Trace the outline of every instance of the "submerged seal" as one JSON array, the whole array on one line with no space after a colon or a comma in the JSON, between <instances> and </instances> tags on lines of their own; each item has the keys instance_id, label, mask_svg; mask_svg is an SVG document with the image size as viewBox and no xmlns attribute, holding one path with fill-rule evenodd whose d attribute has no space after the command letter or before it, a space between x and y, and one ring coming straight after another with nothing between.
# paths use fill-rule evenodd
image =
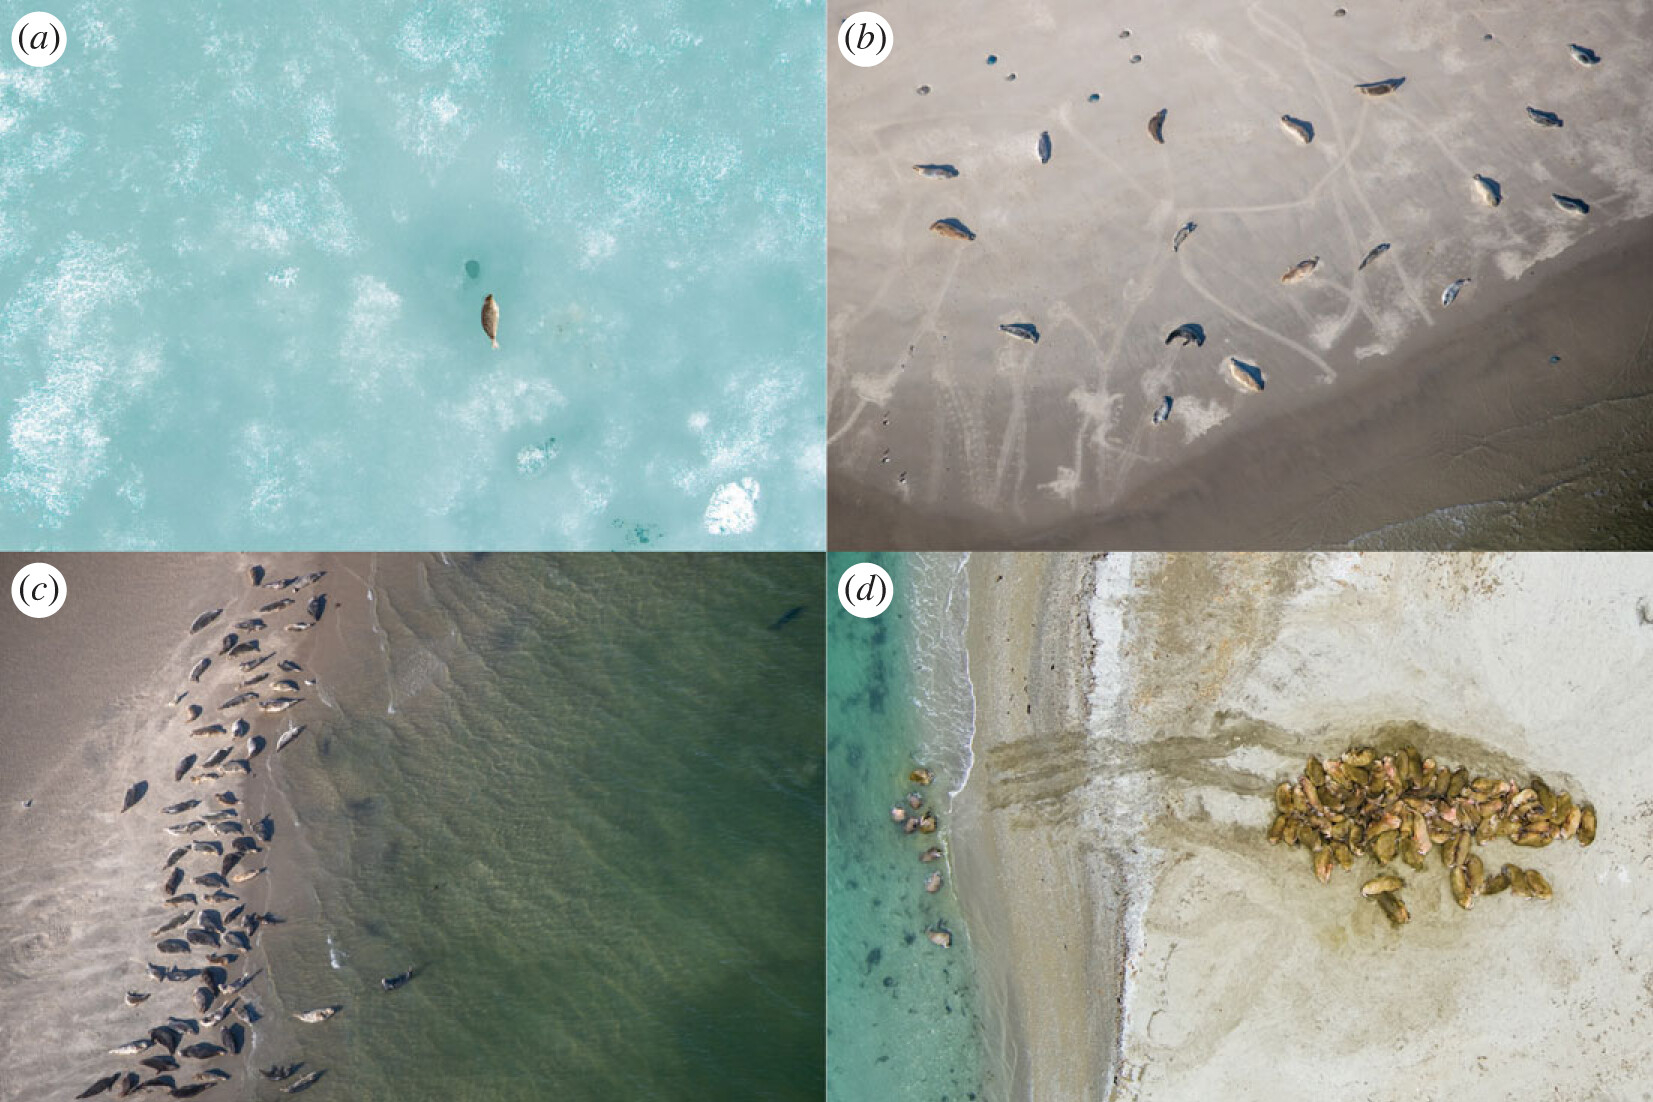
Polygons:
<instances>
[{"instance_id":1,"label":"submerged seal","mask_svg":"<svg viewBox=\"0 0 1653 1102\"><path fill-rule=\"evenodd\" d=\"M497 330L499 318L499 307L491 292L485 298L481 313L481 322L483 330L492 342L492 347L498 349Z\"/></svg>"}]
</instances>

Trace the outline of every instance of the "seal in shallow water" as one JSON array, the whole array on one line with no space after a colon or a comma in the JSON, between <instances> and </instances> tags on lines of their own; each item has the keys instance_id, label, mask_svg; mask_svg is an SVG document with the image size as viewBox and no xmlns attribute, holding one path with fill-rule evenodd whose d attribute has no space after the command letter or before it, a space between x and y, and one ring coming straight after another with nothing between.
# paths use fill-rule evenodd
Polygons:
<instances>
[{"instance_id":1,"label":"seal in shallow water","mask_svg":"<svg viewBox=\"0 0 1653 1102\"><path fill-rule=\"evenodd\" d=\"M493 348L498 349L497 330L499 318L499 309L492 293L486 295L482 308L481 317L482 328L491 341Z\"/></svg>"}]
</instances>

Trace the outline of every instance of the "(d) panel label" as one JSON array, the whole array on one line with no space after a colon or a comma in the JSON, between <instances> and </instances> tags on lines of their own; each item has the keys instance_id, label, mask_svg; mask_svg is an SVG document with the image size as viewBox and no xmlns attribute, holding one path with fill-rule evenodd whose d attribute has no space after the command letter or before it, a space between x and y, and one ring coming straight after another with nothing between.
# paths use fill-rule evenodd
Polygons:
<instances>
[{"instance_id":1,"label":"(d) panel label","mask_svg":"<svg viewBox=\"0 0 1653 1102\"><path fill-rule=\"evenodd\" d=\"M888 608L893 598L893 584L889 574L879 565L863 562L850 567L843 572L838 583L838 597L844 609L853 615L862 618L876 617Z\"/></svg>"}]
</instances>

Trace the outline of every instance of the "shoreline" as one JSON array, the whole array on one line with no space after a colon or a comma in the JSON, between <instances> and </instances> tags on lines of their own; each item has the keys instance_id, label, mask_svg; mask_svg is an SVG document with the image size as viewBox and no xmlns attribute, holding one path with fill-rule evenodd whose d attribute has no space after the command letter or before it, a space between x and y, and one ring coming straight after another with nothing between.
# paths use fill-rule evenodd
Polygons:
<instances>
[{"instance_id":1,"label":"shoreline","mask_svg":"<svg viewBox=\"0 0 1653 1102\"><path fill-rule=\"evenodd\" d=\"M328 577L257 631L237 633L269 645L262 651L300 660L304 671L275 675L297 679L311 706L282 713L225 712L216 705L250 677L221 654L221 637L280 594L248 585L247 567L258 560L277 578L288 558L310 571L309 557L276 555L143 556L123 554L58 556L71 593L64 609L48 621L8 620L3 633L20 659L2 676L11 728L39 733L6 741L5 814L25 817L0 840L0 867L12 882L42 884L39 891L13 893L0 919L6 937L0 970L28 1027L68 1038L67 1048L49 1052L24 1044L21 1017L0 1021L0 1056L8 1070L8 1098L45 1097L122 1069L155 1075L107 1052L173 1016L198 1019L187 997L197 981L156 984L146 972L147 963L203 969L206 955L235 951L229 942L170 957L156 952L157 939L183 937L212 903L190 878L220 869L218 857L187 854L177 865L187 871L178 893L196 893L195 919L164 933L158 925L183 913L158 905L167 851L213 837L229 852L231 838L208 829L174 839L162 827L218 809L212 794L232 789L239 797L231 817L250 827L267 813L277 821L274 840L233 871L266 870L253 880L221 884L235 899L219 906L234 931L233 909L292 916L308 874L295 848L291 797L273 767L278 736L292 723L315 724L328 686L313 659L338 630L338 557L325 556ZM268 932L260 929L225 967L223 982L253 976L243 991L214 998L213 1013L233 999L260 1004L258 1029L245 1029L243 1050L173 1072L180 1086L209 1065L230 1069L236 1076L215 1095L252 1098L263 1050L290 1048L289 1031L269 966ZM256 736L266 740L247 773L191 784L204 768L198 761L182 779L173 776L184 754L203 759L222 746L245 758ZM247 739L191 739L189 727L229 721L233 714L248 721ZM304 617L304 601L326 591L330 603L317 630L290 635L281 628ZM128 784L147 780L149 789L129 811L119 810ZM217 620L193 635L188 629L196 614L214 606L224 610ZM220 1028L203 1026L182 1044L220 1040ZM187 671L204 654L214 660L197 685ZM192 799L202 801L184 814L162 815L164 805ZM178 710L193 702L206 709L197 721ZM136 1006L125 1005L123 990L150 996ZM82 844L90 832L105 840L88 852Z\"/></svg>"},{"instance_id":2,"label":"shoreline","mask_svg":"<svg viewBox=\"0 0 1653 1102\"><path fill-rule=\"evenodd\" d=\"M987 1082L1007 1085L1007 1099L1062 1098L1082 1102L1105 1099L1116 1049L1119 978L1110 946L1117 942L1118 910L1094 876L1091 851L1077 827L1084 808L1079 794L1088 777L1089 611L1094 559L1089 555L1036 556L976 553L969 558L970 602L967 641L977 718L972 779L953 800L953 873L976 965Z\"/></svg>"},{"instance_id":3,"label":"shoreline","mask_svg":"<svg viewBox=\"0 0 1653 1102\"><path fill-rule=\"evenodd\" d=\"M1113 488L1113 499L1067 513L1045 506L1038 520L948 501L945 487L929 501L885 495L838 462L829 501L834 548L865 544L896 549L939 544L1006 550L1081 547L1127 549L1236 550L1340 547L1419 527L1457 511L1484 510L1499 547L1531 549L1634 545L1640 534L1632 504L1606 495L1627 463L1653 478L1653 345L1646 338L1645 302L1653 299L1653 222L1645 220L1622 232L1589 237L1517 283L1501 286L1500 302L1409 336L1396 351L1380 359L1348 364L1341 382L1300 392L1237 431L1229 425L1183 446L1186 456L1135 469ZM1407 546L1443 550L1484 544L1473 526L1455 540L1449 530L1420 532ZM1538 516L1511 531L1507 516L1525 510ZM1557 365L1547 363L1551 352L1568 352Z\"/></svg>"}]
</instances>

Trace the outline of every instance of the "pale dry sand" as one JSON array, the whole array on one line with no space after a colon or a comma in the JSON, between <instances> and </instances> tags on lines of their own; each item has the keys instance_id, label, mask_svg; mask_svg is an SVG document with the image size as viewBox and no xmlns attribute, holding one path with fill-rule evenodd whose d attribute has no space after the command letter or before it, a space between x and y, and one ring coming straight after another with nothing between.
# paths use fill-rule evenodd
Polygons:
<instances>
[{"instance_id":1,"label":"pale dry sand","mask_svg":"<svg viewBox=\"0 0 1653 1102\"><path fill-rule=\"evenodd\" d=\"M0 754L0 956L0 1100L69 1097L110 1072L135 1067L139 1057L110 1057L108 1049L142 1036L171 1014L194 1018L189 983L154 983L144 971L146 962L201 968L202 952L170 957L155 952L153 929L178 912L162 905L163 860L180 841L162 828L187 816L162 816L162 806L232 788L241 794L251 822L269 811L278 820L276 841L255 860L271 870L259 879L231 887L251 910L272 910L292 918L306 907L305 867L285 846L284 798L267 777L281 770L273 745L290 718L312 728L288 753L312 741L329 707L327 682L301 693L313 702L279 715L248 714L253 732L270 743L248 779L199 785L173 779L175 764L188 752L204 756L224 741L192 739L171 701L184 688L207 710L198 723L217 721L219 704L245 675L221 658L196 686L186 676L196 657L217 654L222 636L278 594L248 586L244 568L257 560L278 577L309 572L316 556L45 555L65 576L69 592L64 608L48 620L28 620L8 604L0 615L0 699L5 702ZM366 556L326 556L324 583L300 593L297 607L267 616L266 645L302 662L312 677L334 652L370 650L365 618L339 614L342 608L365 603L364 583L376 561ZM285 1055L285 1004L264 978L247 989L265 1012L246 1055L213 1062L237 1074L212 1097L252 1099L259 1093L247 1069ZM318 590L328 592L330 606L319 627L298 635L280 630ZM230 978L262 966L261 940L280 935L280 926L266 927ZM197 613L223 605L225 614L195 636L187 632ZM127 787L141 778L150 790L130 811L120 812ZM5 578L40 555L4 555L0 567ZM128 1008L121 997L127 990L151 993L149 1001ZM185 859L190 876L209 870L204 858Z\"/></svg>"},{"instance_id":2,"label":"pale dry sand","mask_svg":"<svg viewBox=\"0 0 1653 1102\"><path fill-rule=\"evenodd\" d=\"M1026 1065L1056 1062L1100 1099L1335 1097L1500 1100L1512 1097L1643 1098L1653 1058L1653 845L1648 716L1653 713L1653 559L1608 555L1347 555L1115 555L1102 562L1088 620L1096 652L1068 678L1091 693L1089 731L1076 750L1060 735L997 770L1020 789L1061 788L1062 846L1086 856L1067 882L1105 886L1062 912L1110 909L1123 917L1119 931L1096 930L1088 975L1125 977L1116 1010L1094 1011L1087 1030L1014 1016L1006 1029ZM1602 827L1593 847L1567 842L1536 850L1495 843L1478 850L1495 866L1507 860L1542 870L1556 891L1550 902L1487 896L1468 913L1453 904L1439 862L1406 876L1410 925L1394 930L1359 893L1360 869L1316 882L1305 853L1266 844L1274 782L1301 770L1303 760L1366 742L1409 742L1474 771L1523 778L1536 773L1598 807ZM991 907L1032 914L1019 851L984 852L1004 894ZM1026 934L977 948L991 969L1046 938ZM1078 1097L1024 1076L1014 1098ZM1026 814L1007 801L986 823Z\"/></svg>"},{"instance_id":3,"label":"pale dry sand","mask_svg":"<svg viewBox=\"0 0 1653 1102\"><path fill-rule=\"evenodd\" d=\"M971 556L968 643L977 722L970 779L953 803L951 867L977 965L988 1072L983 1079L1017 1098L1066 1099L1076 1102L1104 1098L1116 1029L1118 911L1100 874L1096 848L1075 829L1084 806L1077 798L1088 774L1084 689L1071 672L1087 666L1090 556L979 554Z\"/></svg>"},{"instance_id":4,"label":"pale dry sand","mask_svg":"<svg viewBox=\"0 0 1653 1102\"><path fill-rule=\"evenodd\" d=\"M1520 501L1547 492L1563 503L1510 538L1527 546L1579 544L1578 531L1611 526L1648 496L1596 496L1606 475L1631 456L1634 480L1653 478L1653 312L1653 4L1600 1L1559 8L1529 0L1496 9L1351 4L1339 19L1332 4L1121 4L1103 11L1060 3L972 1L938 13L908 2L878 9L894 27L894 52L877 68L856 69L834 57L829 78L829 379L830 541L834 547L1280 547L1333 545L1465 503ZM1266 391L1245 393L1223 367L1231 354L1263 367ZM1496 210L1478 203L1468 181L1477 171L1499 179L1505 198ZM1204 348L1165 346L1165 334L1187 320L1205 325ZM971 243L941 238L927 226L956 216L978 235ZM1405 75L1397 94L1367 100L1353 83ZM1312 145L1288 137L1278 120L1286 112L1315 123ZM1582 219L1556 209L1551 192L1584 196L1593 210ZM1279 276L1310 255L1322 260L1310 279L1286 287ZM1605 60L1587 69L1570 58L1568 43L1594 44ZM1527 104L1559 112L1564 128L1537 127L1525 114ZM923 179L913 163L955 164L958 179ZM1000 324L1036 322L1038 345L1005 336ZM1416 541L1451 546L1453 531L1420 524ZM1148 138L1147 119L1168 107L1164 146ZM1453 306L1441 307L1442 289L1461 276L1473 279ZM1358 272L1359 259L1382 240L1393 248ZM1150 422L1165 394L1176 400L1165 425ZM1188 220L1199 226L1176 253L1172 236ZM1053 139L1048 165L1035 155L1042 130Z\"/></svg>"}]
</instances>

